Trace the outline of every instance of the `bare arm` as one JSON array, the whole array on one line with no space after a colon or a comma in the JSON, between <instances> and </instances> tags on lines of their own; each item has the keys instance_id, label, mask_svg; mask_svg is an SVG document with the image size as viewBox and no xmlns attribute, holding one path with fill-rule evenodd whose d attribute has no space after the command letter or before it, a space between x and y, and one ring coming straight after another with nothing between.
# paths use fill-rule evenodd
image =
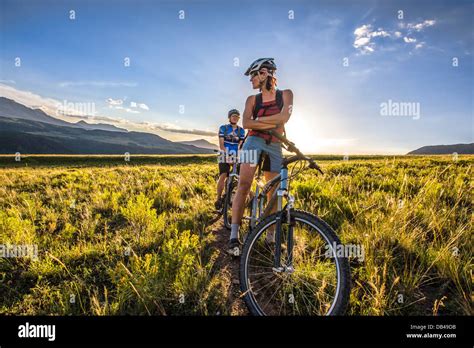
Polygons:
<instances>
[{"instance_id":1,"label":"bare arm","mask_svg":"<svg viewBox=\"0 0 474 348\"><path fill-rule=\"evenodd\" d=\"M266 124L260 121L253 120L252 117L252 111L254 107L255 101L255 96L249 96L247 99L245 106L245 109L243 114L242 125L244 129L263 130L275 129L275 125L271 124Z\"/></svg>"},{"instance_id":2,"label":"bare arm","mask_svg":"<svg viewBox=\"0 0 474 348\"><path fill-rule=\"evenodd\" d=\"M225 151L224 143L224 139L223 137L219 137L219 147L221 151Z\"/></svg>"},{"instance_id":3,"label":"bare arm","mask_svg":"<svg viewBox=\"0 0 474 348\"><path fill-rule=\"evenodd\" d=\"M265 116L264 119L257 121L267 124L276 125L280 125L284 124L288 121L290 117L292 112L293 100L293 95L292 91L288 89L283 91L283 107L280 113L273 115L269 116Z\"/></svg>"}]
</instances>

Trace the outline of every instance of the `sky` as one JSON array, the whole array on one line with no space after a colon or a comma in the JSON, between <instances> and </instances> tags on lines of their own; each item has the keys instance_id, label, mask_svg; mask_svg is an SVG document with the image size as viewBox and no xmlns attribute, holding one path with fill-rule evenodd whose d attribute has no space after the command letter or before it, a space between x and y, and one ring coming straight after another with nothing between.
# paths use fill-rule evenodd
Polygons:
<instances>
[{"instance_id":1,"label":"sky","mask_svg":"<svg viewBox=\"0 0 474 348\"><path fill-rule=\"evenodd\" d=\"M277 65L278 89L292 89L294 96L293 113L286 127L288 135L304 152L318 154L403 154L425 145L465 143L473 142L474 127L473 112L474 58L473 1L389 1L297 1L224 1L204 0L182 1L118 0L114 1L0 0L0 94L31 107L40 108L56 117L74 122L85 120L90 123L110 123L127 129L151 132L174 141L205 139L216 143L218 126L227 122L227 111L233 108L243 111L246 98L255 92L244 72L252 61L261 57L273 57Z\"/></svg>"}]
</instances>

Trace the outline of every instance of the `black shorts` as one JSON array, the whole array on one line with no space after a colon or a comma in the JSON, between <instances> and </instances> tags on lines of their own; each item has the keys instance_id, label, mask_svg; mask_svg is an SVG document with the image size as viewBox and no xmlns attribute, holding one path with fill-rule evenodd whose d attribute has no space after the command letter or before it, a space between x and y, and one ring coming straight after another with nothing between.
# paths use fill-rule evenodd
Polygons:
<instances>
[{"instance_id":1,"label":"black shorts","mask_svg":"<svg viewBox=\"0 0 474 348\"><path fill-rule=\"evenodd\" d=\"M219 168L219 175L224 174L225 174L229 175L231 168L231 164L229 163L220 163L218 164ZM237 171L238 174L240 171L240 166L238 166Z\"/></svg>"},{"instance_id":2,"label":"black shorts","mask_svg":"<svg viewBox=\"0 0 474 348\"><path fill-rule=\"evenodd\" d=\"M262 170L263 171L271 172L271 165L270 158L267 154L262 154L260 157L259 162L260 164L263 160L262 168L261 166ZM228 176L230 172L230 164L228 163L220 163L218 164L219 168L219 175L226 173ZM241 172L240 171L240 165L237 169L237 173Z\"/></svg>"},{"instance_id":3,"label":"black shorts","mask_svg":"<svg viewBox=\"0 0 474 348\"><path fill-rule=\"evenodd\" d=\"M228 175L230 171L230 164L228 163L220 163L218 164L219 168L219 175L223 174L227 174Z\"/></svg>"}]
</instances>

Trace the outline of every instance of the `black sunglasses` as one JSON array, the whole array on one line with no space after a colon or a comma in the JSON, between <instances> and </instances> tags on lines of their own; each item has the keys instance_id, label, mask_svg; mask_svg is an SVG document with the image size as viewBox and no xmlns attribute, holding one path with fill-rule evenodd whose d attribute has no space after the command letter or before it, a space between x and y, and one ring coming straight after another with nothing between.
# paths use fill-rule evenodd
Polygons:
<instances>
[{"instance_id":1,"label":"black sunglasses","mask_svg":"<svg viewBox=\"0 0 474 348\"><path fill-rule=\"evenodd\" d=\"M256 72L252 72L250 75L252 79L254 77L257 76L259 73L259 71L254 71Z\"/></svg>"}]
</instances>

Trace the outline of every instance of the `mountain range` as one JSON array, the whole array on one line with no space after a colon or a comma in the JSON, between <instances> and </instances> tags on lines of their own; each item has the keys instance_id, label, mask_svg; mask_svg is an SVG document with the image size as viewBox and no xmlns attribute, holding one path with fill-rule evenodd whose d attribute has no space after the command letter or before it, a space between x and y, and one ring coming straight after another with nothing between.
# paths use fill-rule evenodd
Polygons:
<instances>
[{"instance_id":1,"label":"mountain range","mask_svg":"<svg viewBox=\"0 0 474 348\"><path fill-rule=\"evenodd\" d=\"M184 141L178 142L178 143L196 146L196 147L214 150L219 150L219 147L216 145L204 139L197 139L199 140L188 141Z\"/></svg>"},{"instance_id":2,"label":"mountain range","mask_svg":"<svg viewBox=\"0 0 474 348\"><path fill-rule=\"evenodd\" d=\"M5 97L0 97L0 154L10 154L18 152L28 154L122 154L128 152L132 154L210 154L219 147L203 139L189 141L173 142L151 133L131 131L108 124L91 124L82 120L76 123L68 122L51 116L40 109L33 109ZM474 154L474 143L468 144L440 145L425 146L407 153L410 154L451 154L455 152L459 154Z\"/></svg>"},{"instance_id":3,"label":"mountain range","mask_svg":"<svg viewBox=\"0 0 474 348\"><path fill-rule=\"evenodd\" d=\"M426 155L435 154L452 154L455 152L459 154L474 154L474 143L467 144L463 144L443 145L439 145L425 146L418 149L412 151L408 153L409 155L414 154L422 154Z\"/></svg>"},{"instance_id":4,"label":"mountain range","mask_svg":"<svg viewBox=\"0 0 474 348\"><path fill-rule=\"evenodd\" d=\"M32 109L5 97L0 97L0 153L57 154L123 154L127 151L131 154L204 154L213 153L213 150L184 143L173 142L151 133L130 131L106 124L90 124L84 121L72 123L52 117L39 109Z\"/></svg>"}]
</instances>

